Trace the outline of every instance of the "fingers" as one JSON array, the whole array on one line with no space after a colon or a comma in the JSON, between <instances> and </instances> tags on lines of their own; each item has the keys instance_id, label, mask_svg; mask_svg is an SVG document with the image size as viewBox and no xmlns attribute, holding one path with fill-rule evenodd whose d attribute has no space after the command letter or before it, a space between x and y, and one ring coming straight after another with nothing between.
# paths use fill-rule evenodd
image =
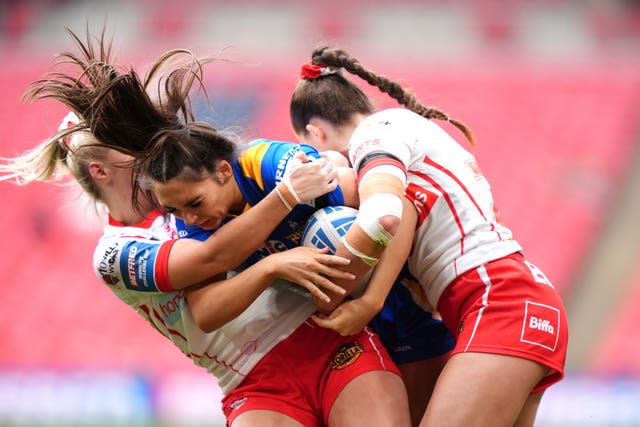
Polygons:
<instances>
[{"instance_id":1,"label":"fingers","mask_svg":"<svg viewBox=\"0 0 640 427\"><path fill-rule=\"evenodd\" d=\"M330 327L332 323L329 318L325 315L316 313L311 315L312 320L321 327L329 329L333 329Z\"/></svg>"},{"instance_id":2,"label":"fingers","mask_svg":"<svg viewBox=\"0 0 640 427\"><path fill-rule=\"evenodd\" d=\"M353 273L344 271L337 268L333 268L322 265L317 268L321 271L316 272L317 277L318 277L323 281L316 280L315 275L312 281L318 285L327 288L324 281L329 281L330 279L354 280L356 277Z\"/></svg>"},{"instance_id":3,"label":"fingers","mask_svg":"<svg viewBox=\"0 0 640 427\"><path fill-rule=\"evenodd\" d=\"M313 297L325 302L328 303L331 301L328 295L327 295L317 286L313 282L307 280L301 281L297 283L309 291Z\"/></svg>"},{"instance_id":4,"label":"fingers","mask_svg":"<svg viewBox=\"0 0 640 427\"><path fill-rule=\"evenodd\" d=\"M349 332L348 328L343 328L339 319L328 316L328 317L321 314L316 313L311 315L312 320L321 327L332 330L343 336L351 335Z\"/></svg>"},{"instance_id":5,"label":"fingers","mask_svg":"<svg viewBox=\"0 0 640 427\"><path fill-rule=\"evenodd\" d=\"M308 161L304 163L298 165L296 172L301 173L312 174L316 174L325 179L329 181L336 179L337 175L337 171L333 163L329 161L325 158L319 158L312 161Z\"/></svg>"},{"instance_id":6,"label":"fingers","mask_svg":"<svg viewBox=\"0 0 640 427\"><path fill-rule=\"evenodd\" d=\"M342 295L346 293L345 289L335 284L325 277L321 275L316 275L316 277L311 281L313 285L317 288L321 288L328 291ZM327 296L326 302L332 302Z\"/></svg>"},{"instance_id":7,"label":"fingers","mask_svg":"<svg viewBox=\"0 0 640 427\"><path fill-rule=\"evenodd\" d=\"M351 259L340 256L328 254L325 255L319 254L316 259L322 264L328 266L334 265L343 266L350 265ZM328 248L323 248L323 251L328 251Z\"/></svg>"},{"instance_id":8,"label":"fingers","mask_svg":"<svg viewBox=\"0 0 640 427\"><path fill-rule=\"evenodd\" d=\"M302 151L298 151L293 157L299 160L303 163L305 163L309 161L309 159L307 155Z\"/></svg>"},{"instance_id":9,"label":"fingers","mask_svg":"<svg viewBox=\"0 0 640 427\"><path fill-rule=\"evenodd\" d=\"M291 192L298 195L300 200L305 201L314 199L335 189L338 185L337 180L338 173L334 169L332 164L325 159L320 159L303 163L297 158L293 158L287 163L292 163L292 165L287 164L283 181L290 188Z\"/></svg>"}]
</instances>

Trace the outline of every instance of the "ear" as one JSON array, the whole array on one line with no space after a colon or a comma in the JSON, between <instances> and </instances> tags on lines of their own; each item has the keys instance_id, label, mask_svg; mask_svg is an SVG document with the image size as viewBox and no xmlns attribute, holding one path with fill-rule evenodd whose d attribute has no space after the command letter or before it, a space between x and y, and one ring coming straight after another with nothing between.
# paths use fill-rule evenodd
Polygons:
<instances>
[{"instance_id":1,"label":"ear","mask_svg":"<svg viewBox=\"0 0 640 427\"><path fill-rule=\"evenodd\" d=\"M219 182L222 184L226 183L233 175L232 165L226 160L220 160L217 166L216 171L216 176Z\"/></svg>"},{"instance_id":2,"label":"ear","mask_svg":"<svg viewBox=\"0 0 640 427\"><path fill-rule=\"evenodd\" d=\"M309 134L310 141L310 145L318 147L325 143L327 135L322 127L320 127L318 123L312 120L309 124L307 124L305 128Z\"/></svg>"},{"instance_id":3,"label":"ear","mask_svg":"<svg viewBox=\"0 0 640 427\"><path fill-rule=\"evenodd\" d=\"M102 182L108 179L108 172L106 169L104 163L94 161L89 163L88 168L89 173L94 181L98 182Z\"/></svg>"}]
</instances>

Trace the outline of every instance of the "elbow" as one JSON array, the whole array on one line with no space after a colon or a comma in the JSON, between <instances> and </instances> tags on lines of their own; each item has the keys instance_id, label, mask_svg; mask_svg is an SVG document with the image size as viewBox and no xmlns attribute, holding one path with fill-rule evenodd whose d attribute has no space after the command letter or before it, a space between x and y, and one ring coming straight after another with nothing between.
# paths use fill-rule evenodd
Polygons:
<instances>
[{"instance_id":1,"label":"elbow","mask_svg":"<svg viewBox=\"0 0 640 427\"><path fill-rule=\"evenodd\" d=\"M192 299L188 301L188 306L195 324L202 332L209 333L215 331L224 324L217 318L213 314L214 311L209 307L204 304L200 304Z\"/></svg>"},{"instance_id":2,"label":"elbow","mask_svg":"<svg viewBox=\"0 0 640 427\"><path fill-rule=\"evenodd\" d=\"M203 332L208 333L213 332L218 329L221 325L218 324L215 320L203 315L199 315L193 314L194 321L198 328Z\"/></svg>"},{"instance_id":3,"label":"elbow","mask_svg":"<svg viewBox=\"0 0 640 427\"><path fill-rule=\"evenodd\" d=\"M391 236L395 235L400 225L400 218L394 215L386 215L378 219L379 225Z\"/></svg>"}]
</instances>

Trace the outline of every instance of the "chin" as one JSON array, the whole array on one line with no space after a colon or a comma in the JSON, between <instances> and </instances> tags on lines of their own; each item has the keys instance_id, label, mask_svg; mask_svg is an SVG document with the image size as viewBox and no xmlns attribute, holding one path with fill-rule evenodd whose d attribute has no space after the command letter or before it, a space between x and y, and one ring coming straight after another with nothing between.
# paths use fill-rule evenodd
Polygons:
<instances>
[{"instance_id":1,"label":"chin","mask_svg":"<svg viewBox=\"0 0 640 427\"><path fill-rule=\"evenodd\" d=\"M201 228L201 229L210 231L213 230L217 229L220 225L220 221L208 221L198 226Z\"/></svg>"}]
</instances>

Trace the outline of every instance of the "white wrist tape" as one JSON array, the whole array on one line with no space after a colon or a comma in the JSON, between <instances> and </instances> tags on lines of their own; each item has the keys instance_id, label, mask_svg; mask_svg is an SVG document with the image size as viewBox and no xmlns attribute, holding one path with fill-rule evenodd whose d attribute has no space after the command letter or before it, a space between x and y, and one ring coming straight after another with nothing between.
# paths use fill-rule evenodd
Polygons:
<instances>
[{"instance_id":1,"label":"white wrist tape","mask_svg":"<svg viewBox=\"0 0 640 427\"><path fill-rule=\"evenodd\" d=\"M401 198L391 193L378 193L373 195L360 204L359 211L357 216L355 222L373 241L383 246L387 246L393 235L383 228L379 222L380 218L386 216L393 216L401 219L402 215L403 205Z\"/></svg>"},{"instance_id":2,"label":"white wrist tape","mask_svg":"<svg viewBox=\"0 0 640 427\"><path fill-rule=\"evenodd\" d=\"M357 257L366 264L370 266L374 266L378 263L379 259L377 258L370 257L361 252L353 247L352 247L343 237L342 242L347 250L353 255Z\"/></svg>"},{"instance_id":3,"label":"white wrist tape","mask_svg":"<svg viewBox=\"0 0 640 427\"><path fill-rule=\"evenodd\" d=\"M284 175L282 181L286 186L297 202L299 204L303 203L291 183L290 178L293 173L298 170L303 163L297 158L293 157L288 160Z\"/></svg>"}]
</instances>

